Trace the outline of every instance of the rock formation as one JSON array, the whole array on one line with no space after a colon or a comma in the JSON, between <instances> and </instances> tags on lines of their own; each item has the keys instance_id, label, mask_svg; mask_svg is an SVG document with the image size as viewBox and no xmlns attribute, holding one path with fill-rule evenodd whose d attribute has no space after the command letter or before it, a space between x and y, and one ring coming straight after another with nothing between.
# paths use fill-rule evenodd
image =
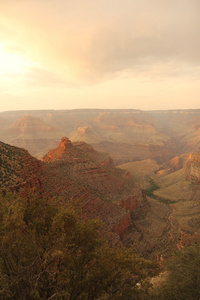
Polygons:
<instances>
[{"instance_id":1,"label":"rock formation","mask_svg":"<svg viewBox=\"0 0 200 300\"><path fill-rule=\"evenodd\" d=\"M50 195L58 195L66 199L72 199L80 201L84 213L91 218L99 217L105 222L107 229L112 231L121 236L128 231L131 225L132 219L142 218L146 213L148 203L145 196L130 176L126 177L126 172L118 169L114 167L111 158L106 154L95 151L91 146L83 142L72 143L68 138L64 137L57 148L49 151L43 158L44 188L48 191Z\"/></svg>"},{"instance_id":2,"label":"rock formation","mask_svg":"<svg viewBox=\"0 0 200 300\"><path fill-rule=\"evenodd\" d=\"M200 183L200 153L191 153L187 162L186 166L187 174L187 178L193 182L197 185L199 185Z\"/></svg>"}]
</instances>

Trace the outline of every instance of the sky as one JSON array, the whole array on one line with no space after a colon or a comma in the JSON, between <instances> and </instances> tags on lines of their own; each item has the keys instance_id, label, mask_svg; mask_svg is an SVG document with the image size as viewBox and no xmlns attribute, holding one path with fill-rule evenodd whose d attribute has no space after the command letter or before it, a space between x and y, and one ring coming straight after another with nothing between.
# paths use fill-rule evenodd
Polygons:
<instances>
[{"instance_id":1,"label":"sky","mask_svg":"<svg viewBox=\"0 0 200 300\"><path fill-rule=\"evenodd\" d=\"M191 109L200 108L200 0L194 0L28 0L0 0L0 111L13 110L97 108L124 108L148 110L163 109Z\"/></svg>"}]
</instances>

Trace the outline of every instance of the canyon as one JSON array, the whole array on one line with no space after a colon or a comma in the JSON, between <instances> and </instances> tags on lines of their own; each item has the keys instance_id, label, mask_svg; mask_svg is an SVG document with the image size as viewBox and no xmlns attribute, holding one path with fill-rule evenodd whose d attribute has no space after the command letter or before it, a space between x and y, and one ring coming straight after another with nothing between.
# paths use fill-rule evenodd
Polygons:
<instances>
[{"instance_id":1,"label":"canyon","mask_svg":"<svg viewBox=\"0 0 200 300\"><path fill-rule=\"evenodd\" d=\"M140 180L142 186L146 191L149 208L147 213L144 219L135 221L135 231L124 236L125 242L130 242L135 234L134 242L139 245L140 251L149 251L148 248L159 258L167 257L172 250L181 249L185 246L187 246L199 241L200 237L200 184L199 180L200 170L200 158L199 153L194 152L178 156L172 159L167 163L160 165L154 161L148 160L123 164L118 167L125 170L129 170L135 180ZM151 244L145 246L145 241ZM160 231L160 237L158 236Z\"/></svg>"},{"instance_id":2,"label":"canyon","mask_svg":"<svg viewBox=\"0 0 200 300\"><path fill-rule=\"evenodd\" d=\"M58 110L26 111L0 112L0 122L4 124L0 129L0 141L22 147L28 150L31 155L39 159L49 150L55 147L63 136L67 136L72 142L79 141L84 141L92 145L96 150L109 153L116 165L135 161L139 161L147 159L155 160L160 164L164 163L176 156L184 153L199 152L200 146L200 135L199 126L200 110L147 111L133 110L116 110L86 109L80 110Z\"/></svg>"},{"instance_id":3,"label":"canyon","mask_svg":"<svg viewBox=\"0 0 200 300\"><path fill-rule=\"evenodd\" d=\"M21 193L26 196L31 189L48 197L59 197L60 201L73 201L79 203L84 218L99 218L104 224L104 231L109 237L110 243L115 246L122 244L131 247L145 256L159 260L167 257L172 250L179 249L200 239L200 119L200 110L147 111L131 110L86 110L32 111L0 112L0 156L1 166L0 189L4 192L9 190Z\"/></svg>"},{"instance_id":4,"label":"canyon","mask_svg":"<svg viewBox=\"0 0 200 300\"><path fill-rule=\"evenodd\" d=\"M130 176L126 176L128 172L115 168L112 159L106 154L98 152L89 145L84 142L77 142L72 144L69 138L63 137L60 142L59 146L49 152L43 157L42 162L32 157L26 150L5 144L1 142L1 172L2 178L0 187L2 191L20 192L22 196L27 196L29 192L40 193L48 197L59 197L60 200L65 202L70 201L78 202L82 210L83 216L90 219L97 218L101 219L104 223L104 231L109 235L110 243L114 245L119 244L122 236L129 230L133 218L136 219L142 218L146 213L148 204L145 193L139 188Z\"/></svg>"}]
</instances>

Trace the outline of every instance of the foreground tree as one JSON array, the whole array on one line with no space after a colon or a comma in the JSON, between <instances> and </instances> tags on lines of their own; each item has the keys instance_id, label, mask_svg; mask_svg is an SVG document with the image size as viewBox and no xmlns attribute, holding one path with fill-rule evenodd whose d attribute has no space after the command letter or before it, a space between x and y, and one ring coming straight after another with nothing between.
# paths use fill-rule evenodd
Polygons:
<instances>
[{"instance_id":1,"label":"foreground tree","mask_svg":"<svg viewBox=\"0 0 200 300\"><path fill-rule=\"evenodd\" d=\"M179 300L196 300L200 299L200 245L196 245L185 248L180 251L176 252L172 258L166 263L166 267L169 274L166 280L159 288L154 291L154 297L157 299L162 299L166 300L170 299Z\"/></svg>"},{"instance_id":2,"label":"foreground tree","mask_svg":"<svg viewBox=\"0 0 200 300\"><path fill-rule=\"evenodd\" d=\"M0 197L0 299L7 299L128 299L148 299L148 291L149 285L147 277L154 274L158 267L151 262L147 261L125 248L115 249L110 248L107 241L100 238L101 221L93 220L84 221L79 210L72 204L64 204L54 199L46 199L33 195L25 199L12 194Z\"/></svg>"}]
</instances>

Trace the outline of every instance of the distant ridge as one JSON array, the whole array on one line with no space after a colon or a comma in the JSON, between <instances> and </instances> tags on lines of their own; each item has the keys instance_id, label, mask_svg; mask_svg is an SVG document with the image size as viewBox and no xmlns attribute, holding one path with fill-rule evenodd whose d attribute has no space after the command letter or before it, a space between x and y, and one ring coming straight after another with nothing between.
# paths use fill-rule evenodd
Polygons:
<instances>
[{"instance_id":1,"label":"distant ridge","mask_svg":"<svg viewBox=\"0 0 200 300\"><path fill-rule=\"evenodd\" d=\"M102 139L96 135L94 133L91 127L86 127L86 126L84 127L78 127L74 133L74 134L71 135L70 138L72 142L79 141L83 141L87 143L96 143L101 141Z\"/></svg>"},{"instance_id":2,"label":"distant ridge","mask_svg":"<svg viewBox=\"0 0 200 300\"><path fill-rule=\"evenodd\" d=\"M6 134L5 129L5 124L0 130L0 139L4 142L18 146L22 146L28 150L34 156L40 158L49 150L53 148L58 143L62 136L67 136L73 141L85 141L92 144L95 149L99 151L108 152L116 164L120 164L142 160L151 159L160 164L165 163L174 157L185 153L196 152L200 151L200 128L199 130L200 109L179 110L179 109L174 110L146 111L131 109L73 109L71 110L51 110L4 112L0 113L0 118L3 118L7 123L6 127L10 127ZM32 125L27 125L25 121L21 122L18 119L23 119L25 112L38 120L32 121Z\"/></svg>"},{"instance_id":3,"label":"distant ridge","mask_svg":"<svg viewBox=\"0 0 200 300\"><path fill-rule=\"evenodd\" d=\"M36 117L34 117L28 114L25 114L24 116L19 119L11 125L8 128L5 132L5 135L9 135L13 136L17 135L21 135L25 136L26 135L36 136L40 135L44 133L55 132L60 131L60 129L58 128L54 128L46 124L38 118Z\"/></svg>"}]
</instances>

